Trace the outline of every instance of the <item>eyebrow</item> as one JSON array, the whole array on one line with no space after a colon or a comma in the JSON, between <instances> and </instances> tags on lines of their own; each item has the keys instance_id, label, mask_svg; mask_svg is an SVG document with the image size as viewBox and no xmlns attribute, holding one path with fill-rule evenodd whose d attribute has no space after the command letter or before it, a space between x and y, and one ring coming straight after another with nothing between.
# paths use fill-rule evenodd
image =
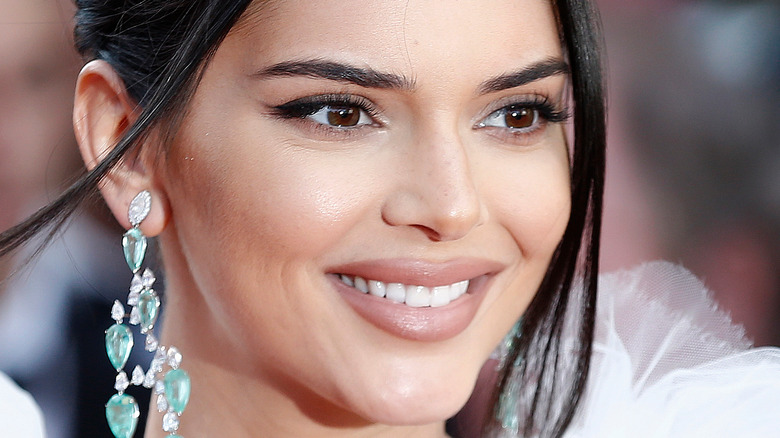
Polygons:
<instances>
[{"instance_id":1,"label":"eyebrow","mask_svg":"<svg viewBox=\"0 0 780 438\"><path fill-rule=\"evenodd\" d=\"M415 86L414 81L405 76L391 73L380 72L368 67L359 67L337 62L312 59L308 60L287 61L275 64L257 72L252 76L260 78L302 76L330 80L338 82L350 83L367 88L412 90Z\"/></svg>"},{"instance_id":2,"label":"eyebrow","mask_svg":"<svg viewBox=\"0 0 780 438\"><path fill-rule=\"evenodd\" d=\"M369 67L358 67L344 63L317 59L286 61L272 65L253 74L256 78L287 77L301 76L354 84L365 88L396 89L411 91L415 88L415 81L403 75L381 72ZM569 73L569 65L559 58L550 58L512 72L500 75L483 82L479 88L480 94L485 94L521 86L547 77Z\"/></svg>"},{"instance_id":3,"label":"eyebrow","mask_svg":"<svg viewBox=\"0 0 780 438\"><path fill-rule=\"evenodd\" d=\"M568 64L562 60L557 58L549 58L518 70L508 73L500 75L483 82L479 89L481 94L485 94L489 93L522 86L535 81L560 74L568 74L570 70Z\"/></svg>"}]
</instances>

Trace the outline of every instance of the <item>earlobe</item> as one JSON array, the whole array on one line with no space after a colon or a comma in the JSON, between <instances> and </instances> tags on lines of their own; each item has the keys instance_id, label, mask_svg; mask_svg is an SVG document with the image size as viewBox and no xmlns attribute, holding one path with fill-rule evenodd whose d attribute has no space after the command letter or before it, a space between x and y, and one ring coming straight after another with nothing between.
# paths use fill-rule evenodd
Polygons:
<instances>
[{"instance_id":1,"label":"earlobe","mask_svg":"<svg viewBox=\"0 0 780 438\"><path fill-rule=\"evenodd\" d=\"M106 61L97 60L89 62L82 70L77 80L74 104L73 121L76 137L83 160L88 170L94 169L113 149L137 117L138 106L129 95L122 80L113 68ZM131 225L128 219L128 209L133 198L139 193L146 190L152 194L152 208L147 218L140 227L146 236L155 236L164 229L168 216L167 198L155 183L154 170L146 167L138 152L132 151L111 169L101 181L99 186L101 193L116 219L124 228L129 229Z\"/></svg>"}]
</instances>

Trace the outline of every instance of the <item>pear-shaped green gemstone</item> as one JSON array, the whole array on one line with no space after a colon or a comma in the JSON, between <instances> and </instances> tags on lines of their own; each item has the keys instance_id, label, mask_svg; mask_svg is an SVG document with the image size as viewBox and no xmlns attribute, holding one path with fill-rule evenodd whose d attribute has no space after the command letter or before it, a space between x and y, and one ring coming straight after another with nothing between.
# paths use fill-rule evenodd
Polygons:
<instances>
[{"instance_id":1,"label":"pear-shaped green gemstone","mask_svg":"<svg viewBox=\"0 0 780 438\"><path fill-rule=\"evenodd\" d=\"M154 291L150 289L142 292L139 296L137 305L140 322L140 326L143 332L147 332L153 328L159 315L160 299Z\"/></svg>"},{"instance_id":2,"label":"pear-shaped green gemstone","mask_svg":"<svg viewBox=\"0 0 780 438\"><path fill-rule=\"evenodd\" d=\"M105 341L107 354L112 365L118 371L122 369L128 360L133 344L133 337L129 328L122 324L113 324L106 332Z\"/></svg>"},{"instance_id":3,"label":"pear-shaped green gemstone","mask_svg":"<svg viewBox=\"0 0 780 438\"><path fill-rule=\"evenodd\" d=\"M147 240L139 228L132 228L123 235L122 243L126 261L133 274L139 270L144 259L147 247Z\"/></svg>"},{"instance_id":4,"label":"pear-shaped green gemstone","mask_svg":"<svg viewBox=\"0 0 780 438\"><path fill-rule=\"evenodd\" d=\"M132 396L124 394L125 395L114 394L106 405L106 416L110 429L116 438L131 438L135 432L140 414L139 406L136 401Z\"/></svg>"},{"instance_id":5,"label":"pear-shaped green gemstone","mask_svg":"<svg viewBox=\"0 0 780 438\"><path fill-rule=\"evenodd\" d=\"M166 399L175 412L181 414L184 410L189 400L190 392L191 389L190 378L184 370L180 369L175 369L167 372L164 378L164 386Z\"/></svg>"}]
</instances>

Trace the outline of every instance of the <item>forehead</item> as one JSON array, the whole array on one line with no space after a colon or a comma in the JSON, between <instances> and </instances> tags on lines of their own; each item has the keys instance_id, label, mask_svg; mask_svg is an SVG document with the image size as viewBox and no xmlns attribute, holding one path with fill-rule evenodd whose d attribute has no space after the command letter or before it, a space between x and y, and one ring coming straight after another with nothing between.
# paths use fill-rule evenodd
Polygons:
<instances>
[{"instance_id":1,"label":"forehead","mask_svg":"<svg viewBox=\"0 0 780 438\"><path fill-rule=\"evenodd\" d=\"M521 65L562 55L552 3L546 0L358 0L269 0L253 2L229 38L235 39L268 64L294 59L336 58L343 61L398 73L415 78L419 75L457 69L460 74L489 69L492 74L497 70L514 69Z\"/></svg>"}]
</instances>

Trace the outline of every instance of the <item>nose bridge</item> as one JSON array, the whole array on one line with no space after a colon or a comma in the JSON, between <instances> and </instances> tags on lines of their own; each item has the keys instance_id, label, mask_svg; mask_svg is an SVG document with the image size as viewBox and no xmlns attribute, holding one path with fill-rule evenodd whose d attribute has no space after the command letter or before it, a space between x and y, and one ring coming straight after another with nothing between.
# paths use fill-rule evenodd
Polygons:
<instances>
[{"instance_id":1,"label":"nose bridge","mask_svg":"<svg viewBox=\"0 0 780 438\"><path fill-rule=\"evenodd\" d=\"M422 229L433 240L442 241L459 239L467 234L484 220L484 213L474 177L468 151L458 130L456 124L439 121L435 126L431 123L420 125L415 129L408 146L407 172L404 176L404 183L398 187L401 193L397 193L386 210L386 220L394 225L405 225Z\"/></svg>"}]
</instances>

